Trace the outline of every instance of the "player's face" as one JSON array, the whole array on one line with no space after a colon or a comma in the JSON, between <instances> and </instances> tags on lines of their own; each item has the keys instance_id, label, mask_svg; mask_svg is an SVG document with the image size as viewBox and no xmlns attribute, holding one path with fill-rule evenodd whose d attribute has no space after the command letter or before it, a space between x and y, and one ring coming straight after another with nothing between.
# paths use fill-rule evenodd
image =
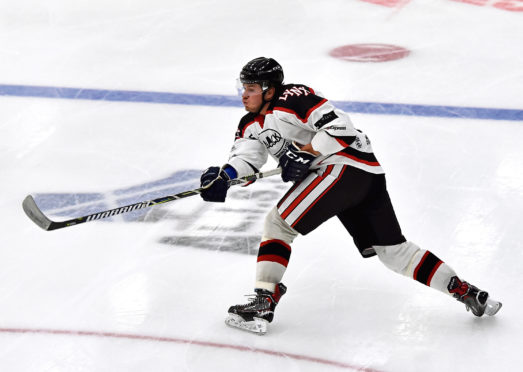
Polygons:
<instances>
[{"instance_id":1,"label":"player's face","mask_svg":"<svg viewBox=\"0 0 523 372\"><path fill-rule=\"evenodd\" d=\"M263 103L262 93L263 93L261 86L258 84L243 84L242 101L246 111L250 112L255 113L259 112L260 108Z\"/></svg>"}]
</instances>

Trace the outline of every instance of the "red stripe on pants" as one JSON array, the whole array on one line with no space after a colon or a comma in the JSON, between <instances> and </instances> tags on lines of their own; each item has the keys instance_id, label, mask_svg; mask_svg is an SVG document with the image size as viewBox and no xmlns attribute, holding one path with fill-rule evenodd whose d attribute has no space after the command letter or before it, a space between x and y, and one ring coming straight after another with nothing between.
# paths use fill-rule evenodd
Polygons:
<instances>
[{"instance_id":1,"label":"red stripe on pants","mask_svg":"<svg viewBox=\"0 0 523 372\"><path fill-rule=\"evenodd\" d=\"M314 180L285 210L280 216L284 219L305 199L325 178L325 177L331 173L334 167L333 165L329 165L323 175L316 178Z\"/></svg>"},{"instance_id":2,"label":"red stripe on pants","mask_svg":"<svg viewBox=\"0 0 523 372\"><path fill-rule=\"evenodd\" d=\"M334 182L317 198L316 199L297 219L290 227L294 227L319 200L336 184L340 179L344 172L346 168L346 166L344 166L344 167Z\"/></svg>"}]
</instances>

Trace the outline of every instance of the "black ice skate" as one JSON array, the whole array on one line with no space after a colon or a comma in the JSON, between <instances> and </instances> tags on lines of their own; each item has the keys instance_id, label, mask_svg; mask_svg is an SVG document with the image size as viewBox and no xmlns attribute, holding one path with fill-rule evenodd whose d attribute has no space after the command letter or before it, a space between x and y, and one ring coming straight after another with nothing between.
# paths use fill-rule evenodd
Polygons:
<instances>
[{"instance_id":1,"label":"black ice skate","mask_svg":"<svg viewBox=\"0 0 523 372\"><path fill-rule=\"evenodd\" d=\"M503 303L490 299L488 292L483 291L472 285L464 281L461 281L458 277L453 276L450 281L448 287L449 292L459 301L465 304L467 311L471 310L474 315L480 317L485 314L491 316L495 315L501 307Z\"/></svg>"},{"instance_id":2,"label":"black ice skate","mask_svg":"<svg viewBox=\"0 0 523 372\"><path fill-rule=\"evenodd\" d=\"M249 303L242 305L235 305L230 307L228 311L228 316L225 321L227 325L262 335L267 332L267 324L273 321L274 314L274 310L280 299L286 292L287 288L280 282L276 287L275 293L262 289L255 289L256 293Z\"/></svg>"}]
</instances>

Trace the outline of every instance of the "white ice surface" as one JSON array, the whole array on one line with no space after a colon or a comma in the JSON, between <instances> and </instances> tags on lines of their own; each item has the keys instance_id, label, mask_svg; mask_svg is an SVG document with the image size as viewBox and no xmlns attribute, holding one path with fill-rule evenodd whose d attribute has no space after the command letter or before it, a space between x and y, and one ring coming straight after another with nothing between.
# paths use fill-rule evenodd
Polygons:
<instances>
[{"instance_id":1,"label":"white ice surface","mask_svg":"<svg viewBox=\"0 0 523 372\"><path fill-rule=\"evenodd\" d=\"M518 371L521 365L523 291L520 281L523 275L523 170L523 122L352 114L356 126L368 134L387 174L389 190L405 236L450 264L463 278L487 290L505 305L496 317L477 319L451 298L387 270L377 259L362 259L341 224L333 220L296 242L284 282L289 287L266 337L259 337L228 328L222 323L228 306L245 300L243 296L252 292L256 256L225 251L229 240L253 237L261 231L263 214L285 189L276 179L262 180L245 189L235 188L224 206L205 204L195 197L151 209L143 222L95 222L51 232L40 231L24 214L20 203L27 194L101 192L110 200L117 190L161 179L179 170L200 169L225 162L242 109L235 108L7 97L0 98L0 371L302 371L353 370L390 371ZM234 79L245 61L261 55L271 55L283 64L288 81L303 82L323 91L330 99L523 109L523 14L445 0L405 2L402 8L389 8L358 1L191 1L74 1L4 1L0 3L0 83L234 95ZM348 63L328 57L329 49L351 43L392 43L412 49L409 58L381 64ZM213 249L198 249L179 237L213 240Z\"/></svg>"}]
</instances>

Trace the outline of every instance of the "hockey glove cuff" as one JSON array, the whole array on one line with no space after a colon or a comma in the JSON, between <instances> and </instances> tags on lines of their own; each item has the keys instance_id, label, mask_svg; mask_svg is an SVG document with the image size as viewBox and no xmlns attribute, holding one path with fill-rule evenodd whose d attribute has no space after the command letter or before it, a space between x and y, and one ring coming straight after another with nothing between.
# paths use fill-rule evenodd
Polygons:
<instances>
[{"instance_id":1,"label":"hockey glove cuff","mask_svg":"<svg viewBox=\"0 0 523 372\"><path fill-rule=\"evenodd\" d=\"M226 198L228 188L229 188L228 182L231 178L228 173L235 174L234 168L230 167L233 172L227 169L229 172L226 171L224 166L221 168L216 166L212 166L205 170L202 175L200 181L200 187L206 187L200 194L203 200L213 202L224 202Z\"/></svg>"},{"instance_id":2,"label":"hockey glove cuff","mask_svg":"<svg viewBox=\"0 0 523 372\"><path fill-rule=\"evenodd\" d=\"M314 154L301 150L294 141L288 148L286 152L279 158L279 164L282 169L282 180L286 182L290 181L295 182L300 181L307 176L311 165L316 156Z\"/></svg>"}]
</instances>

